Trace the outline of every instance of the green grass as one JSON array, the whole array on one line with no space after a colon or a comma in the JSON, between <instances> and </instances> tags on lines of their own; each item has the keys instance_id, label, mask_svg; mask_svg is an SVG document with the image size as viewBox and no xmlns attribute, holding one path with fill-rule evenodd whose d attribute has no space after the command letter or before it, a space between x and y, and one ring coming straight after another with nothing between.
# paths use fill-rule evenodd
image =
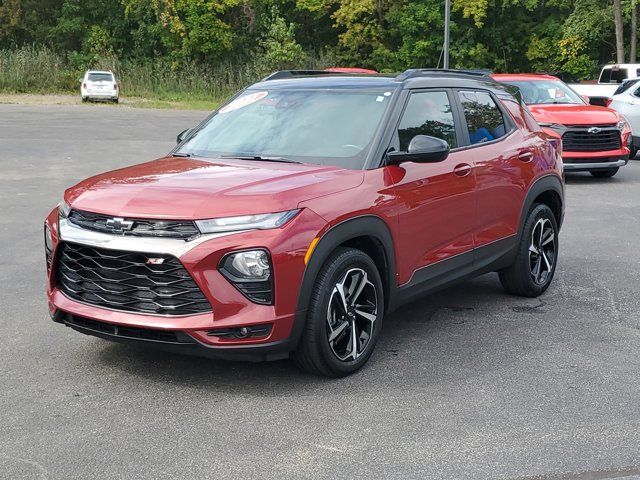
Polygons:
<instances>
[{"instance_id":1,"label":"green grass","mask_svg":"<svg viewBox=\"0 0 640 480\"><path fill-rule=\"evenodd\" d=\"M130 105L157 108L184 108L211 109L238 90L260 78L261 74L250 64L235 65L228 63L222 63L212 67L191 62L177 65L165 59L144 62L122 61L114 57L95 59L91 62L78 61L74 56L65 57L44 47L24 47L20 49L8 50L0 50L0 93L61 94L78 94L80 79L88 68L114 71L120 82L122 96L130 100Z\"/></svg>"}]
</instances>

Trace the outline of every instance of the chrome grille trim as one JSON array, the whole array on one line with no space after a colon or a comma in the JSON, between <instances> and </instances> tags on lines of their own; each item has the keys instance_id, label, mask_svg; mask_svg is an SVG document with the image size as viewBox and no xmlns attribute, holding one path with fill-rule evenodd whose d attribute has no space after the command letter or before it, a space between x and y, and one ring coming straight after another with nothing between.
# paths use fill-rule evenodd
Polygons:
<instances>
[{"instance_id":1,"label":"chrome grille trim","mask_svg":"<svg viewBox=\"0 0 640 480\"><path fill-rule=\"evenodd\" d=\"M95 247L144 253L167 254L180 258L194 248L203 243L210 240L234 234L242 233L250 230L209 234L203 234L191 240L187 241L181 239L154 237L125 236L109 234L81 228L64 218L59 218L59 229L60 237L63 241Z\"/></svg>"},{"instance_id":2,"label":"chrome grille trim","mask_svg":"<svg viewBox=\"0 0 640 480\"><path fill-rule=\"evenodd\" d=\"M175 238L185 240L189 240L201 234L193 220L172 220L129 218L121 218L120 220L129 223L128 229L122 230L114 229L108 224L115 219L113 215L108 215L73 209L69 214L68 219L70 222L82 228L86 229L114 235L129 235L133 236L150 237Z\"/></svg>"}]
</instances>

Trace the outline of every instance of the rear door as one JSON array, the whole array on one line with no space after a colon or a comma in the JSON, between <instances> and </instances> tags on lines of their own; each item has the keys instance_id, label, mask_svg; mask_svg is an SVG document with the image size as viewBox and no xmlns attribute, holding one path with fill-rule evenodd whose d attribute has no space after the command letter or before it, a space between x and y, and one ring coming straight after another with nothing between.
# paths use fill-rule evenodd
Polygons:
<instances>
[{"instance_id":1,"label":"rear door","mask_svg":"<svg viewBox=\"0 0 640 480\"><path fill-rule=\"evenodd\" d=\"M502 103L490 91L466 89L456 92L459 107L464 117L464 133L467 144L467 154L471 155L476 174L477 190L477 208L475 241L476 253L476 263L491 262L492 256L499 255L514 242L518 231L522 205L529 185L535 174L535 160L539 154L538 145L540 138L536 135L523 133L524 124L523 119L518 119L523 125L519 126Z\"/></svg>"}]
</instances>

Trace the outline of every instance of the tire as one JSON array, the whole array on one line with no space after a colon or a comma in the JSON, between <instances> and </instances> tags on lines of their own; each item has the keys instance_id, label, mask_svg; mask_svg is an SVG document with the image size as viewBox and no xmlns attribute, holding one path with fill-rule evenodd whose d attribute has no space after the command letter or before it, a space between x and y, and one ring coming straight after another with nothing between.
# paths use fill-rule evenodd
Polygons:
<instances>
[{"instance_id":1,"label":"tire","mask_svg":"<svg viewBox=\"0 0 640 480\"><path fill-rule=\"evenodd\" d=\"M119 99L117 98L115 99L113 99L112 102L116 104L120 103L119 102Z\"/></svg>"},{"instance_id":2,"label":"tire","mask_svg":"<svg viewBox=\"0 0 640 480\"><path fill-rule=\"evenodd\" d=\"M85 103L89 100L88 99L87 97L82 97L82 102Z\"/></svg>"},{"instance_id":3,"label":"tire","mask_svg":"<svg viewBox=\"0 0 640 480\"><path fill-rule=\"evenodd\" d=\"M305 325L299 345L292 355L293 362L302 370L309 373L330 377L342 377L354 373L364 365L370 357L380 333L384 309L384 302L382 282L375 264L370 257L360 250L339 247L328 259L320 271L313 288ZM354 325L357 341L353 342ZM361 308L351 307L352 301ZM340 285L344 294L344 299L340 294Z\"/></svg>"},{"instance_id":4,"label":"tire","mask_svg":"<svg viewBox=\"0 0 640 480\"><path fill-rule=\"evenodd\" d=\"M526 297L537 297L546 291L552 281L556 268L558 256L558 230L556 218L550 208L543 204L534 204L531 209L525 222L513 264L507 268L498 272L500 280L505 290L511 294ZM552 234L550 238L548 231Z\"/></svg>"},{"instance_id":5,"label":"tire","mask_svg":"<svg viewBox=\"0 0 640 480\"><path fill-rule=\"evenodd\" d=\"M615 167L617 168L611 168L607 169L590 171L591 175L595 177L596 178L610 178L614 176L618 172L619 168L620 167Z\"/></svg>"},{"instance_id":6,"label":"tire","mask_svg":"<svg viewBox=\"0 0 640 480\"><path fill-rule=\"evenodd\" d=\"M634 147L630 147L630 153L629 158L630 160L635 158L638 152L638 148Z\"/></svg>"}]
</instances>

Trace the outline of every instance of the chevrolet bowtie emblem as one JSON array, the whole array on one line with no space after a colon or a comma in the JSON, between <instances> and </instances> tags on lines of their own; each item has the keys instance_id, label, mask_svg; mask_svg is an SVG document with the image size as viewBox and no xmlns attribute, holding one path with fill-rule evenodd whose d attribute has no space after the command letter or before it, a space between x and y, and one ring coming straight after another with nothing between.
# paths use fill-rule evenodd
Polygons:
<instances>
[{"instance_id":1,"label":"chevrolet bowtie emblem","mask_svg":"<svg viewBox=\"0 0 640 480\"><path fill-rule=\"evenodd\" d=\"M134 222L130 220L126 220L120 217L115 217L106 221L106 227L110 230L114 232L120 233L131 230Z\"/></svg>"},{"instance_id":2,"label":"chevrolet bowtie emblem","mask_svg":"<svg viewBox=\"0 0 640 480\"><path fill-rule=\"evenodd\" d=\"M601 128L597 127L592 127L587 130L588 132L589 133L596 134L601 132L602 130Z\"/></svg>"}]
</instances>

